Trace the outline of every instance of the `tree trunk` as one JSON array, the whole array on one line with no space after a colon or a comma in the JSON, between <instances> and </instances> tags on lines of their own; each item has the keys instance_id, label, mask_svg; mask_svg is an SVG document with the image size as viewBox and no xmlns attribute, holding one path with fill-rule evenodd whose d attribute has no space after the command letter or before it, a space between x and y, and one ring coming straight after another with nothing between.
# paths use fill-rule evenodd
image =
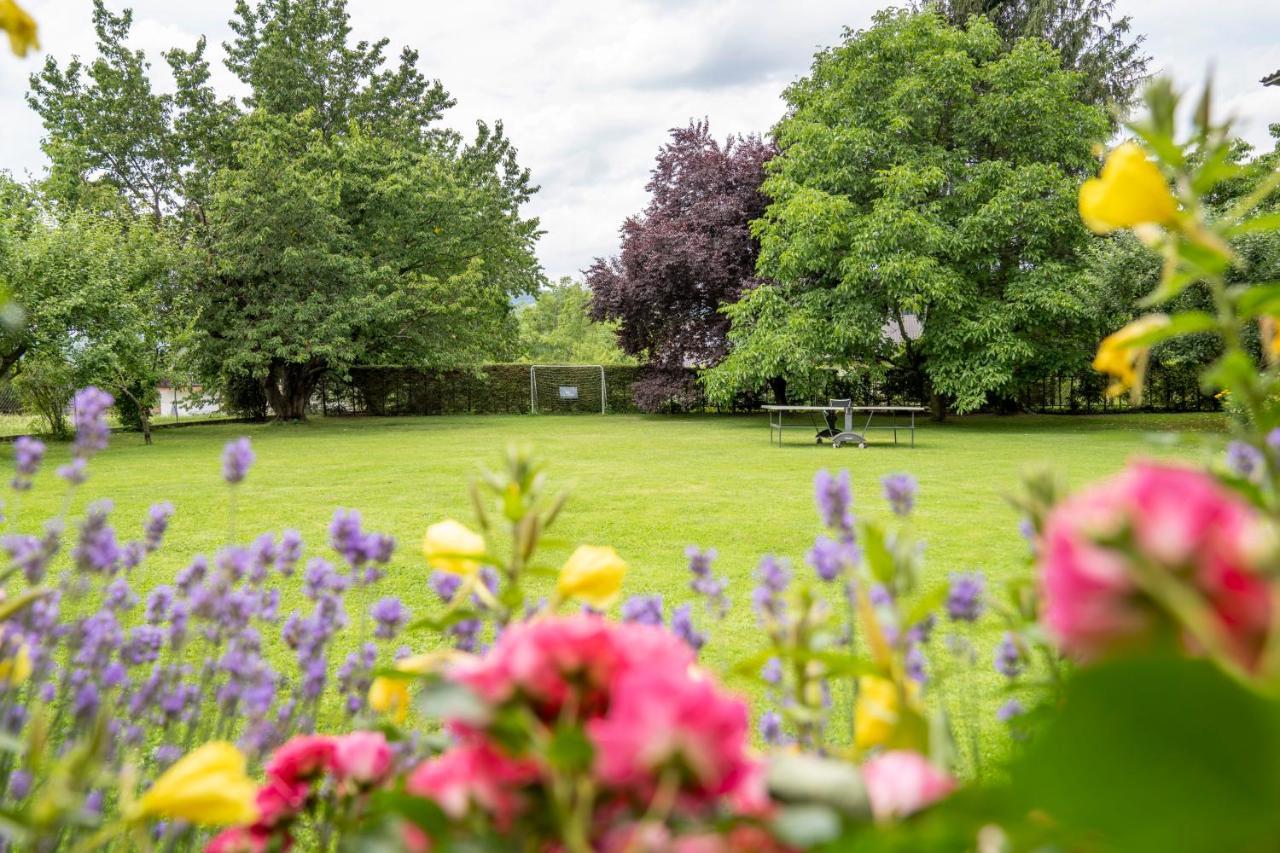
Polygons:
<instances>
[{"instance_id":1,"label":"tree trunk","mask_svg":"<svg viewBox=\"0 0 1280 853\"><path fill-rule=\"evenodd\" d=\"M786 393L787 387L787 381L782 377L775 377L769 380L769 386L773 394L775 405L787 405L787 397Z\"/></svg>"},{"instance_id":2,"label":"tree trunk","mask_svg":"<svg viewBox=\"0 0 1280 853\"><path fill-rule=\"evenodd\" d=\"M277 421L306 421L306 408L315 385L315 379L319 374L320 370L310 363L303 364L279 362L273 362L264 383L264 389L269 403Z\"/></svg>"},{"instance_id":3,"label":"tree trunk","mask_svg":"<svg viewBox=\"0 0 1280 853\"><path fill-rule=\"evenodd\" d=\"M930 407L932 420L938 422L942 422L946 419L947 404L945 398L932 387L929 392L930 396Z\"/></svg>"}]
</instances>

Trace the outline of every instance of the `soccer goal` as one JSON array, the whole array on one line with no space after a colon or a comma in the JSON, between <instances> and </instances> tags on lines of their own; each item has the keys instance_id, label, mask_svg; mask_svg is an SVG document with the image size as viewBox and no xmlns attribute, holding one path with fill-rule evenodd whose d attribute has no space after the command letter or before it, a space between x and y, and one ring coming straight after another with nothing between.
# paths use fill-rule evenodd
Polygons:
<instances>
[{"instance_id":1,"label":"soccer goal","mask_svg":"<svg viewBox=\"0 0 1280 853\"><path fill-rule=\"evenodd\" d=\"M532 413L571 413L578 412L605 413L607 399L605 373L602 365L531 365L530 370L530 400Z\"/></svg>"}]
</instances>

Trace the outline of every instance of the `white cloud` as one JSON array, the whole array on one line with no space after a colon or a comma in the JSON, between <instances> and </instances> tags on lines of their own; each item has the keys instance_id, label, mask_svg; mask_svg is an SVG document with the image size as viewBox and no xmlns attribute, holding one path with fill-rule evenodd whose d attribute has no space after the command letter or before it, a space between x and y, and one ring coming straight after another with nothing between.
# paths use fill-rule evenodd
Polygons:
<instances>
[{"instance_id":1,"label":"white cloud","mask_svg":"<svg viewBox=\"0 0 1280 853\"><path fill-rule=\"evenodd\" d=\"M509 0L456 4L350 0L353 29L358 38L390 37L392 56L407 45L420 51L423 71L442 81L459 103L446 120L468 132L476 119L501 119L542 189L530 207L546 231L538 250L549 276L575 274L597 256L615 252L619 223L644 205L644 187L653 156L670 128L706 116L717 135L768 130L781 114L780 90L808 71L814 49L839 41L842 26L864 27L879 4L876 0L794 0L785 4L760 0L597 0L545 0L539 4ZM1242 117L1242 131L1255 145L1267 142L1266 124L1280 121L1280 88L1262 89L1257 79L1280 67L1280 4L1265 0L1119 0L1120 13L1132 15L1135 31L1146 33L1155 68L1168 70L1186 87L1200 82L1210 64L1216 66L1218 102ZM159 50L176 45L190 47L201 32L209 36L211 60L220 63L232 3L182 4L166 0L135 1L135 44L150 53L160 79L168 78ZM42 170L39 120L23 104L26 77L40 62L0 57L0 166L18 172ZM47 49L60 58L93 52L88 0L28 0ZM214 80L223 92L238 93L236 81L218 64Z\"/></svg>"}]
</instances>

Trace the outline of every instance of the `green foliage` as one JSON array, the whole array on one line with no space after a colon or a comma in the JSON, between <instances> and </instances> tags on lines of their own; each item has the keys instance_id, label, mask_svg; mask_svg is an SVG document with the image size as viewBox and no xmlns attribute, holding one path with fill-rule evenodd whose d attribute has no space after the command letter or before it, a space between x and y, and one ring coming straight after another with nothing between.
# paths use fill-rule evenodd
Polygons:
<instances>
[{"instance_id":1,"label":"green foliage","mask_svg":"<svg viewBox=\"0 0 1280 853\"><path fill-rule=\"evenodd\" d=\"M4 358L20 375L32 369L37 375L19 382L19 388L52 388L50 377L63 374L73 388L93 384L110 391L132 414L123 420L146 431L150 406L154 405L156 383L171 365L174 347L181 342L191 319L184 308L181 286L185 255L168 229L157 229L149 219L140 220L124 207L111 216L82 208L55 219L58 209L47 204L39 195L3 180L2 195L26 201L22 208L0 207L0 274L15 300L24 307L24 322L7 334ZM50 418L51 390L39 394L46 404L35 404L53 432L60 430L59 419Z\"/></svg>"},{"instance_id":2,"label":"green foliage","mask_svg":"<svg viewBox=\"0 0 1280 853\"><path fill-rule=\"evenodd\" d=\"M777 283L760 285L732 309L731 356L707 378L713 399L722 400L780 373L793 384L809 384L817 367L838 367L869 371L889 356L922 373L929 385L960 411L972 410L1031 376L1083 365L1096 340L1092 297L1077 258L1088 238L1075 211L1076 188L1093 163L1089 142L1107 134L1104 111L1081 100L1079 76L1061 70L1059 57L1045 41L1025 38L1006 51L991 22L975 17L964 30L948 25L935 12L878 14L869 30L848 33L843 44L817 55L811 74L786 90L789 113L775 129L781 152L770 164L764 190L773 202L752 229L762 243L758 272ZM902 329L909 314L921 319L922 337L895 345L886 338L885 327Z\"/></svg>"},{"instance_id":3,"label":"green foliage","mask_svg":"<svg viewBox=\"0 0 1280 853\"><path fill-rule=\"evenodd\" d=\"M595 322L589 317L591 293L584 285L565 277L558 282L537 292L535 301L516 309L519 328L518 349L520 358L537 363L592 364L635 364L635 359L624 354L618 345L616 336L617 322Z\"/></svg>"},{"instance_id":4,"label":"green foliage","mask_svg":"<svg viewBox=\"0 0 1280 853\"><path fill-rule=\"evenodd\" d=\"M242 105L213 91L203 38L191 49L165 53L177 86L173 93L153 92L145 54L126 47L133 16L111 14L99 0L93 9L99 56L89 63L49 61L33 79L29 102L44 120L52 172L41 189L62 207L118 216L122 207L148 215L158 230L172 229L191 253L175 270L203 333L184 340L184 352L207 383L229 387L247 377L258 382L278 418L303 418L317 379L361 361L446 368L491 358L513 338L512 298L537 289L543 278L533 253L539 225L519 212L535 190L501 126L480 123L471 142L438 122L452 101L438 81L429 81L416 69L417 54L407 49L393 66L386 59L387 40L353 41L345 3L332 0L237 2L225 64L250 90Z\"/></svg>"},{"instance_id":5,"label":"green foliage","mask_svg":"<svg viewBox=\"0 0 1280 853\"><path fill-rule=\"evenodd\" d=\"M1150 59L1143 52L1144 35L1131 36L1131 20L1128 16L1114 17L1115 0L930 0L917 6L934 6L954 24L963 26L972 15L982 15L991 20L1009 48L1025 37L1043 37L1060 53L1064 67L1082 75L1082 94L1090 103L1114 106L1121 109L1130 106L1138 84L1144 79Z\"/></svg>"},{"instance_id":6,"label":"green foliage","mask_svg":"<svg viewBox=\"0 0 1280 853\"><path fill-rule=\"evenodd\" d=\"M1210 662L1168 659L1122 661L1082 670L1071 680L1060 712L1045 726L1013 772L1013 788L1018 799L1030 808L1043 809L1084 838L1101 834L1115 850L1221 850L1260 847L1280 833L1280 818L1273 806L1280 794L1280 708L1224 674Z\"/></svg>"},{"instance_id":7,"label":"green foliage","mask_svg":"<svg viewBox=\"0 0 1280 853\"><path fill-rule=\"evenodd\" d=\"M14 380L13 385L25 409L36 414L49 434L59 437L66 437L69 433L66 417L66 412L76 388L70 368L63 360L38 356L27 360L23 370Z\"/></svg>"}]
</instances>

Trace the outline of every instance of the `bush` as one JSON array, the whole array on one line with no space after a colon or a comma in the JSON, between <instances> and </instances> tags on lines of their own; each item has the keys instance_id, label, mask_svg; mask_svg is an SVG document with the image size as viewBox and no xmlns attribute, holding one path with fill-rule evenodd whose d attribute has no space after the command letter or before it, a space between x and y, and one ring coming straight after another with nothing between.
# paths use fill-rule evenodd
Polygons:
<instances>
[{"instance_id":1,"label":"bush","mask_svg":"<svg viewBox=\"0 0 1280 853\"><path fill-rule=\"evenodd\" d=\"M68 433L66 413L75 389L70 367L62 361L36 357L24 362L21 370L13 380L13 386L18 393L26 411L35 412L41 420L47 433L59 438L65 437Z\"/></svg>"}]
</instances>

